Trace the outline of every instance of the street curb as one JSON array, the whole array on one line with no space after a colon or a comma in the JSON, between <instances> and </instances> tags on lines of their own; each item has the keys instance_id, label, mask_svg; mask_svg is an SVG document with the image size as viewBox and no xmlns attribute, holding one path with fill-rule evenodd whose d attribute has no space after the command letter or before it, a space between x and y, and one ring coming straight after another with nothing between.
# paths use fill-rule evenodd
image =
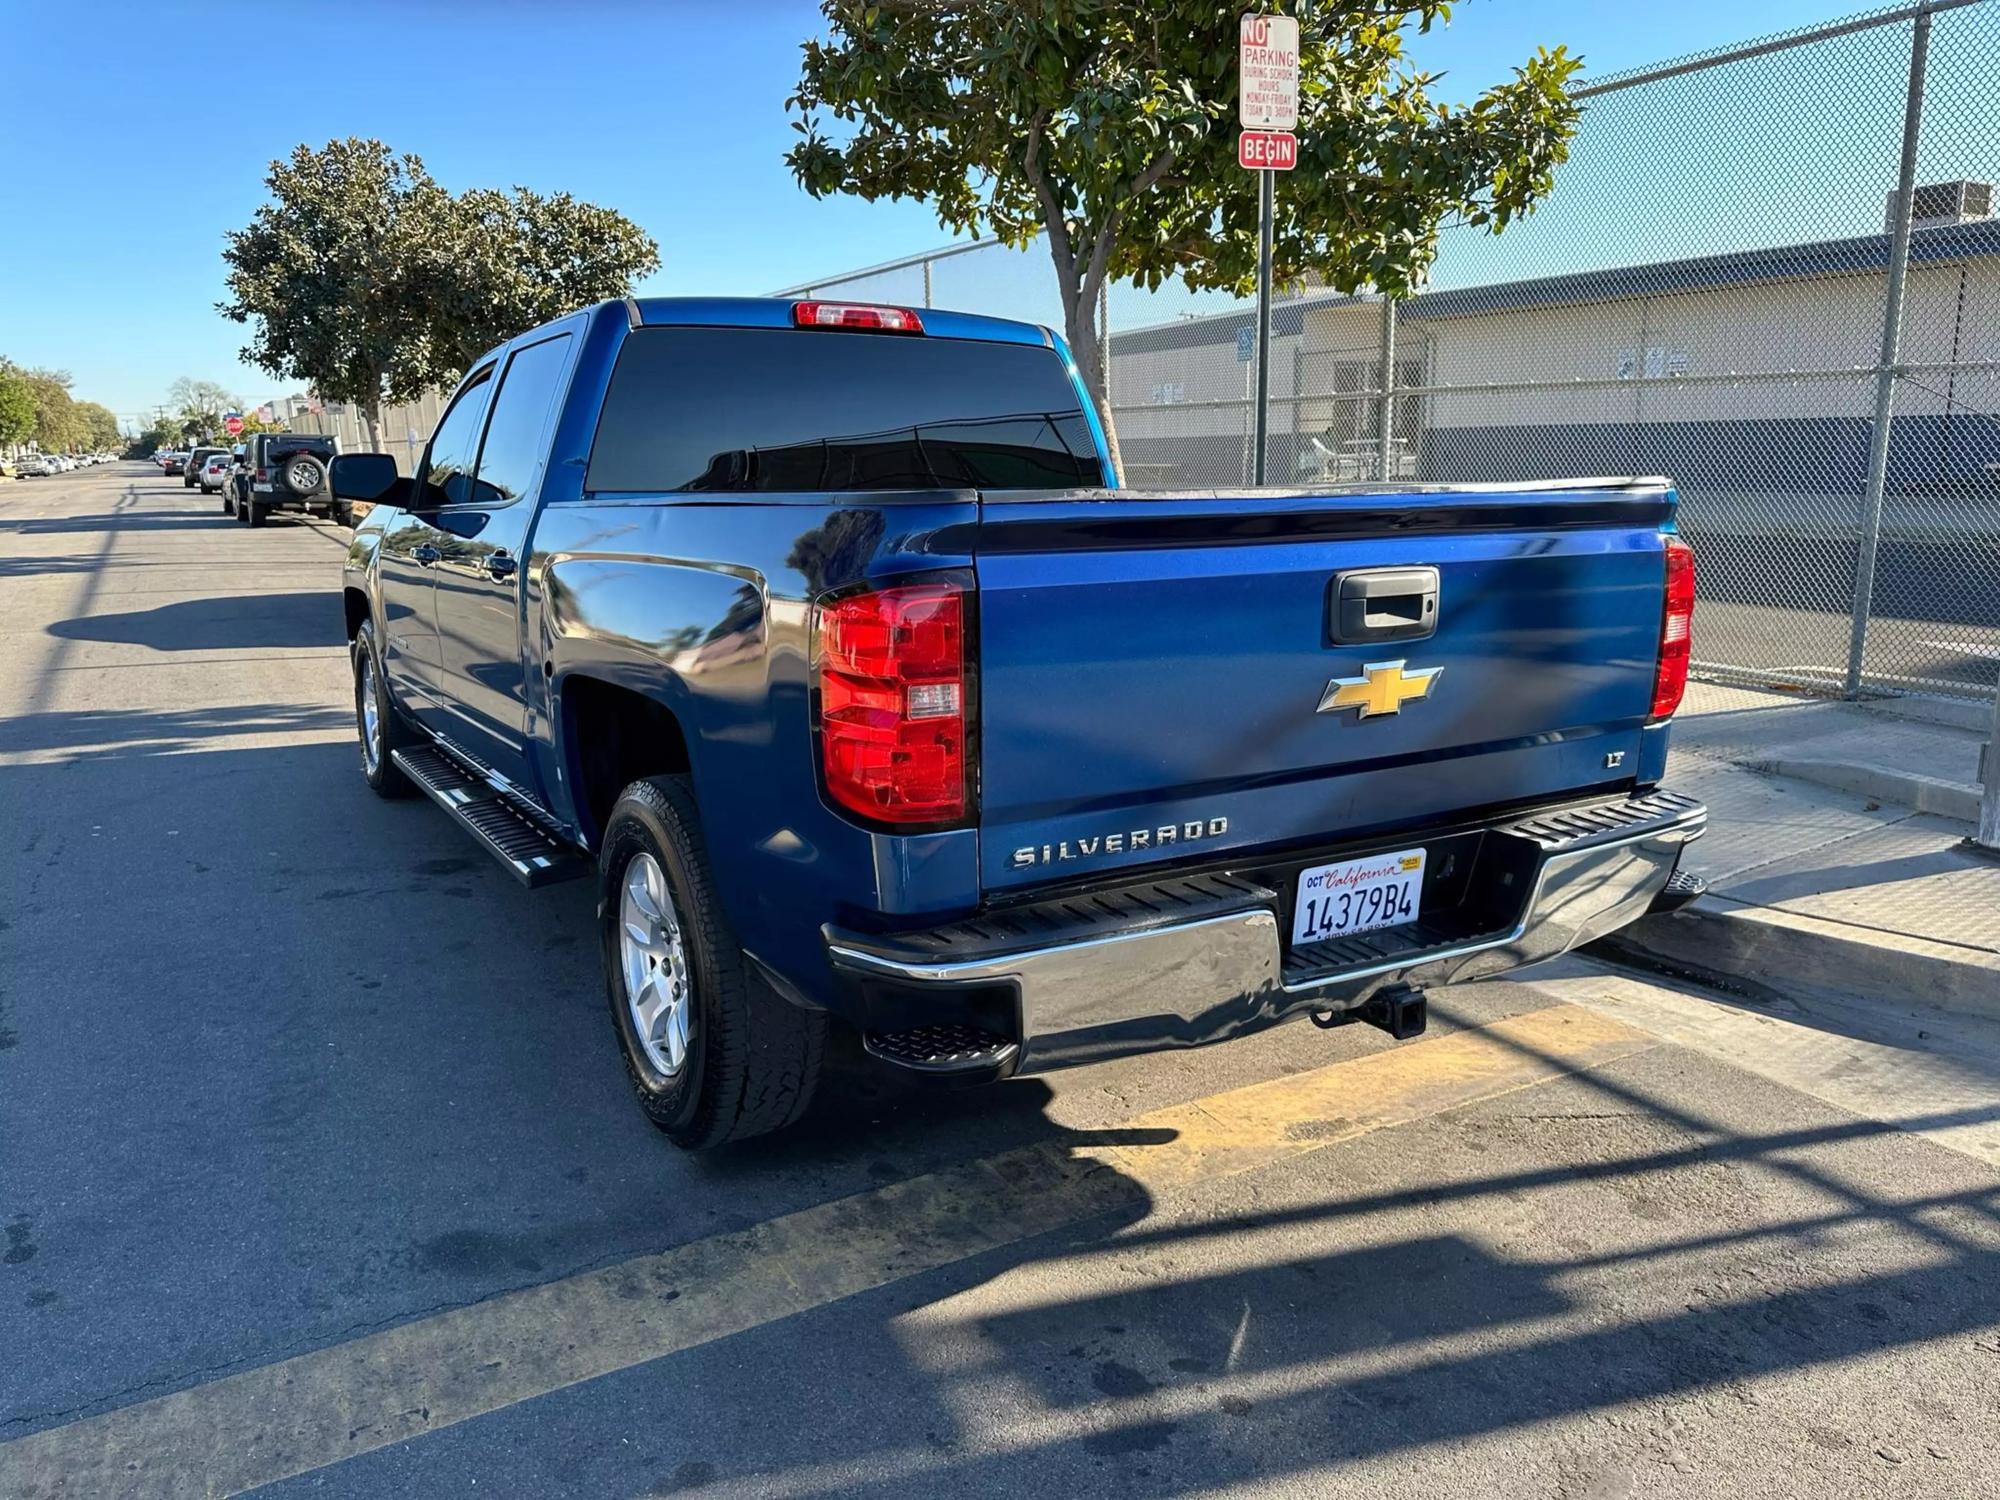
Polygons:
<instances>
[{"instance_id":1,"label":"street curb","mask_svg":"<svg viewBox=\"0 0 2000 1500\"><path fill-rule=\"evenodd\" d=\"M1768 774L1774 774L1913 808L1917 812L1977 824L1981 795L1979 786L1863 762L1802 759L1755 760L1742 763L1749 769Z\"/></svg>"},{"instance_id":2,"label":"street curb","mask_svg":"<svg viewBox=\"0 0 2000 1500\"><path fill-rule=\"evenodd\" d=\"M1591 951L1615 962L1687 979L1727 992L1785 992L1805 988L1835 992L1861 1001L1914 1000L1949 1011L2000 1020L2000 954L1839 923L1709 895L1674 914L1649 916L1591 945Z\"/></svg>"}]
</instances>

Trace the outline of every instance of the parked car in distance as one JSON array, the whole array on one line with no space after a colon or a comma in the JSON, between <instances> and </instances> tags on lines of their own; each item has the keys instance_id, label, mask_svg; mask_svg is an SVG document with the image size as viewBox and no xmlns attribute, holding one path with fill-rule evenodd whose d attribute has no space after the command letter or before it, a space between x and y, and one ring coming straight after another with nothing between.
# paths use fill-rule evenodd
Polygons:
<instances>
[{"instance_id":1,"label":"parked car in distance","mask_svg":"<svg viewBox=\"0 0 2000 1500\"><path fill-rule=\"evenodd\" d=\"M230 456L222 451L211 454L203 463L198 480L202 493L221 492L231 463Z\"/></svg>"},{"instance_id":2,"label":"parked car in distance","mask_svg":"<svg viewBox=\"0 0 2000 1500\"><path fill-rule=\"evenodd\" d=\"M226 454L228 450L223 447L211 445L196 446L188 456L183 466L182 472L184 488L191 488L200 483L203 469L209 458L219 454Z\"/></svg>"},{"instance_id":3,"label":"parked car in distance","mask_svg":"<svg viewBox=\"0 0 2000 1500\"><path fill-rule=\"evenodd\" d=\"M19 477L52 477L60 473L60 469L51 456L39 454L28 454L16 461L16 472Z\"/></svg>"},{"instance_id":4,"label":"parked car in distance","mask_svg":"<svg viewBox=\"0 0 2000 1500\"><path fill-rule=\"evenodd\" d=\"M473 363L410 477L385 453L335 458L333 493L374 507L349 544L342 580L363 777L384 797L421 789L526 885L592 877L609 1014L642 1109L678 1146L703 1147L787 1125L812 1097L830 1017L905 1077L954 1085L1220 1039L1308 1013L1322 1026L1365 1020L1402 1039L1424 1029L1423 986L1480 979L1551 958L1699 891L1677 868L1706 811L1660 784L1688 661L1694 571L1665 479L1175 494L1121 490L1068 350L1048 329L942 310L748 299L644 299L602 304L525 333Z\"/></svg>"},{"instance_id":5,"label":"parked car in distance","mask_svg":"<svg viewBox=\"0 0 2000 1500\"><path fill-rule=\"evenodd\" d=\"M235 516L240 497L247 492L248 478L247 459L248 443L238 443L231 450L228 465L221 488L223 514Z\"/></svg>"},{"instance_id":6,"label":"parked car in distance","mask_svg":"<svg viewBox=\"0 0 2000 1500\"><path fill-rule=\"evenodd\" d=\"M302 433L259 433L251 435L246 461L249 472L248 492L237 507L237 518L252 526L261 526L272 512L289 511L326 516L343 525L353 525L352 507L336 499L328 481L328 466L339 451L338 440L329 435Z\"/></svg>"}]
</instances>

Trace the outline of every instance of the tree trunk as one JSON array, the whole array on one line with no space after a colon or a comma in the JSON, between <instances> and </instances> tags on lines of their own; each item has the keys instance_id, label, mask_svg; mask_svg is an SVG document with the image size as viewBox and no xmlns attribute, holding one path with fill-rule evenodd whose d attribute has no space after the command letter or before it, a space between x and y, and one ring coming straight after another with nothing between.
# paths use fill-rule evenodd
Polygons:
<instances>
[{"instance_id":1,"label":"tree trunk","mask_svg":"<svg viewBox=\"0 0 2000 1500\"><path fill-rule=\"evenodd\" d=\"M1100 418L1114 472L1121 484L1124 474L1121 453L1109 397L1108 355L1100 341L1096 321L1095 298L1086 299L1064 291L1066 336L1079 371Z\"/></svg>"},{"instance_id":2,"label":"tree trunk","mask_svg":"<svg viewBox=\"0 0 2000 1500\"><path fill-rule=\"evenodd\" d=\"M380 404L376 402L360 406L360 418L368 450L372 452L382 452L380 437Z\"/></svg>"}]
</instances>

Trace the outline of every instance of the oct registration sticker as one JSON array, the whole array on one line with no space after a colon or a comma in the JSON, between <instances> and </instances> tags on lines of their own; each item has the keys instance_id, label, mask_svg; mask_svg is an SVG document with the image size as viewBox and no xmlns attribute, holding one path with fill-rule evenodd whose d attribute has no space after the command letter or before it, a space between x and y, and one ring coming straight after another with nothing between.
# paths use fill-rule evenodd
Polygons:
<instances>
[{"instance_id":1,"label":"oct registration sticker","mask_svg":"<svg viewBox=\"0 0 2000 1500\"><path fill-rule=\"evenodd\" d=\"M1308 868L1299 875L1292 940L1295 947L1413 921L1419 914L1426 855L1421 848Z\"/></svg>"}]
</instances>

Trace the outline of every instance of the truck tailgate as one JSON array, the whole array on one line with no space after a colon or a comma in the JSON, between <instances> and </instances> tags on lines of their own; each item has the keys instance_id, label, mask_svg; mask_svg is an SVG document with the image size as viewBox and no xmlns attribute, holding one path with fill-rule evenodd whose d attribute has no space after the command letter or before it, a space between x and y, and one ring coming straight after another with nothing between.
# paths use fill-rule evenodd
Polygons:
<instances>
[{"instance_id":1,"label":"truck tailgate","mask_svg":"<svg viewBox=\"0 0 2000 1500\"><path fill-rule=\"evenodd\" d=\"M1498 806L1630 783L1651 698L1663 606L1663 529L1673 517L1673 492L1661 481L1500 490L1233 496L1095 492L985 496L977 548L981 875L995 893L1227 850L1322 843ZM1341 642L1371 629L1341 615L1337 577L1404 568L1436 569L1435 633L1421 640Z\"/></svg>"}]
</instances>

